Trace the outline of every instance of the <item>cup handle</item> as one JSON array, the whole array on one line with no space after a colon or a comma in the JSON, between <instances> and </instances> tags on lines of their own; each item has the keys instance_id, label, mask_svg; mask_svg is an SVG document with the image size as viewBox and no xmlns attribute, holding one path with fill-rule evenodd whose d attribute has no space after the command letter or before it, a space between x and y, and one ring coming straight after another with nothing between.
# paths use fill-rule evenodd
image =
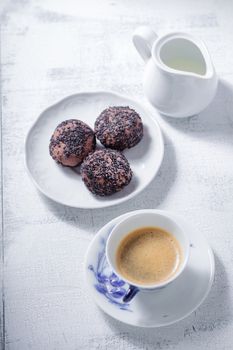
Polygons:
<instances>
[{"instance_id":1,"label":"cup handle","mask_svg":"<svg viewBox=\"0 0 233 350\"><path fill-rule=\"evenodd\" d=\"M139 291L139 289L137 287L130 285L128 290L124 297L123 298L123 302L127 303L131 301Z\"/></svg>"},{"instance_id":2,"label":"cup handle","mask_svg":"<svg viewBox=\"0 0 233 350\"><path fill-rule=\"evenodd\" d=\"M147 26L139 26L135 31L132 38L134 45L138 52L140 54L144 61L148 61L148 60L151 56L151 50L154 42L157 38L157 36L154 31Z\"/></svg>"}]
</instances>

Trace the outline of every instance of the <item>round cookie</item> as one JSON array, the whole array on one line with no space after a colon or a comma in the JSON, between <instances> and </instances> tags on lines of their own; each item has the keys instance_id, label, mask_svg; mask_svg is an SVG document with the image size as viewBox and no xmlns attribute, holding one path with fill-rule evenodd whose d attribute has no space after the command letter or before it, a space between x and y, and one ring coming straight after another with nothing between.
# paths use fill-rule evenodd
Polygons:
<instances>
[{"instance_id":1,"label":"round cookie","mask_svg":"<svg viewBox=\"0 0 233 350\"><path fill-rule=\"evenodd\" d=\"M143 135L143 124L141 118L138 113L134 110L128 107L116 106L118 107L110 107L104 110L99 116L96 120L94 129L96 136L99 140L105 147L114 149L122 151L127 148L130 148L134 146L142 139Z\"/></svg>"},{"instance_id":2,"label":"round cookie","mask_svg":"<svg viewBox=\"0 0 233 350\"><path fill-rule=\"evenodd\" d=\"M89 190L93 193L100 196L104 196L111 195L119 191L129 184L131 180L132 176L132 171L130 167L129 163L125 156L121 153L113 150L101 149L102 150L97 150L89 155L87 157L84 161L81 166L81 173L82 179Z\"/></svg>"},{"instance_id":3,"label":"round cookie","mask_svg":"<svg viewBox=\"0 0 233 350\"><path fill-rule=\"evenodd\" d=\"M62 122L58 125L53 134L50 140L49 148L50 154L55 161L65 166L74 167L80 164L87 155L91 152L95 150L96 142L95 134L91 128L86 124L79 120L71 119Z\"/></svg>"}]
</instances>

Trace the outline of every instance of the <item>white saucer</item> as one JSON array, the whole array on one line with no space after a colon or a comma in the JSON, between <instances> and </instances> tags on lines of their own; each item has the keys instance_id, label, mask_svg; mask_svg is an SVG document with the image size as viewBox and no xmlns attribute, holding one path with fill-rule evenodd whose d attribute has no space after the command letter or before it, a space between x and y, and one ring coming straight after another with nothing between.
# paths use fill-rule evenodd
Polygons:
<instances>
[{"instance_id":1,"label":"white saucer","mask_svg":"<svg viewBox=\"0 0 233 350\"><path fill-rule=\"evenodd\" d=\"M29 131L26 139L25 152L26 167L31 178L36 187L46 196L55 201L68 206L80 208L101 208L118 204L123 202L133 197L143 190L152 180L158 171L163 158L164 146L162 135L159 125L141 105L134 101L118 94L110 92L91 92L87 93L80 93L67 97L44 111L38 118ZM98 197L93 195L85 186L81 179L78 168L73 169L59 165L49 156L49 141L52 134L57 125L62 121L66 119L75 118L80 119L88 124L93 128L95 120L104 108L115 105L132 107L139 113L142 118L144 126L144 136L140 143L134 147L124 152L129 161L134 174L132 182L120 192L108 197Z\"/></svg>"},{"instance_id":2,"label":"white saucer","mask_svg":"<svg viewBox=\"0 0 233 350\"><path fill-rule=\"evenodd\" d=\"M190 257L187 266L182 274L172 283L163 289L153 292L139 292L129 304L122 303L122 297L129 286L114 276L106 261L105 254L105 245L107 238L113 227L117 223L124 217L134 214L135 212L128 213L116 218L104 226L96 235L89 247L87 252L84 266L88 287L91 291L98 306L109 315L118 320L131 325L145 327L159 327L168 325L176 322L190 315L204 300L209 292L213 282L215 266L213 253L206 240L199 232L194 230L192 226L179 217L168 212L157 210L149 210L152 212L162 213L174 219L189 235L191 248ZM145 210L139 211L144 212Z\"/></svg>"}]
</instances>

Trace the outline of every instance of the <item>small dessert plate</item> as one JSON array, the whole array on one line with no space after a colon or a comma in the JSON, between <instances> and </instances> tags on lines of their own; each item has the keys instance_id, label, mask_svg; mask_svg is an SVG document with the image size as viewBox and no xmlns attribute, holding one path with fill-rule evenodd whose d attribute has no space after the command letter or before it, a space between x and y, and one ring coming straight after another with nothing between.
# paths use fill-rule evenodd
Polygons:
<instances>
[{"instance_id":1,"label":"small dessert plate","mask_svg":"<svg viewBox=\"0 0 233 350\"><path fill-rule=\"evenodd\" d=\"M141 210L134 212L130 212L114 219L103 227L100 230L92 241L87 252L84 266L88 289L91 291L95 301L100 308L109 315L118 320L134 326L147 327L159 327L171 324L183 319L192 313L204 300L207 296L211 288L214 277L215 266L213 253L205 238L188 223L178 216L166 211L154 210ZM130 303L123 303L122 299L128 288L129 285L115 275L108 265L105 254L105 245L109 234L114 226L124 218L139 212L154 212L162 214L172 219L187 232L190 240L190 256L186 267L182 274L173 282L164 288L156 291L140 291Z\"/></svg>"},{"instance_id":2,"label":"small dessert plate","mask_svg":"<svg viewBox=\"0 0 233 350\"><path fill-rule=\"evenodd\" d=\"M90 92L86 93L79 93L68 97L53 105L44 111L38 118L29 131L26 139L25 148L25 159L26 167L31 178L36 187L45 195L51 199L62 204L73 207L90 209L93 208L101 208L119 204L133 197L142 191L152 180L157 173L162 162L164 150L164 145L161 131L159 125L141 105L133 100L115 93L109 92ZM79 167L73 168L64 167L56 163L49 155L49 144L50 138L57 125L64 120L74 118L79 119L87 123L90 127L94 128L94 123L100 112L110 106L128 106L136 110L140 115L144 125L144 135L141 141L134 147L123 152L128 159L134 175L129 185L119 192L111 196L105 197L99 197L92 194L85 186L79 173Z\"/></svg>"}]
</instances>

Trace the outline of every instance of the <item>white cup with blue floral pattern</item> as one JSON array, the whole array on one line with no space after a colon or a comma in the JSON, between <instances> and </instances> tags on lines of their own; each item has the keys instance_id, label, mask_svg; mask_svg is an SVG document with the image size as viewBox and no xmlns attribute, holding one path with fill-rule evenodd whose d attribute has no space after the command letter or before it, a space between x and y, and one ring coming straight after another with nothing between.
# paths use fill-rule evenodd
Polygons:
<instances>
[{"instance_id":1,"label":"white cup with blue floral pattern","mask_svg":"<svg viewBox=\"0 0 233 350\"><path fill-rule=\"evenodd\" d=\"M129 288L126 294L123 298L123 301L127 303L141 290L154 291L165 287L179 277L184 270L187 264L189 256L190 243L187 235L179 225L171 218L161 213L155 213L145 210L123 219L112 230L108 238L106 245L106 259L116 275L129 284ZM129 280L120 273L117 264L117 252L120 244L125 237L130 233L144 227L158 227L172 234L178 242L182 251L182 259L177 270L171 277L164 281L153 284L139 284Z\"/></svg>"}]
</instances>

